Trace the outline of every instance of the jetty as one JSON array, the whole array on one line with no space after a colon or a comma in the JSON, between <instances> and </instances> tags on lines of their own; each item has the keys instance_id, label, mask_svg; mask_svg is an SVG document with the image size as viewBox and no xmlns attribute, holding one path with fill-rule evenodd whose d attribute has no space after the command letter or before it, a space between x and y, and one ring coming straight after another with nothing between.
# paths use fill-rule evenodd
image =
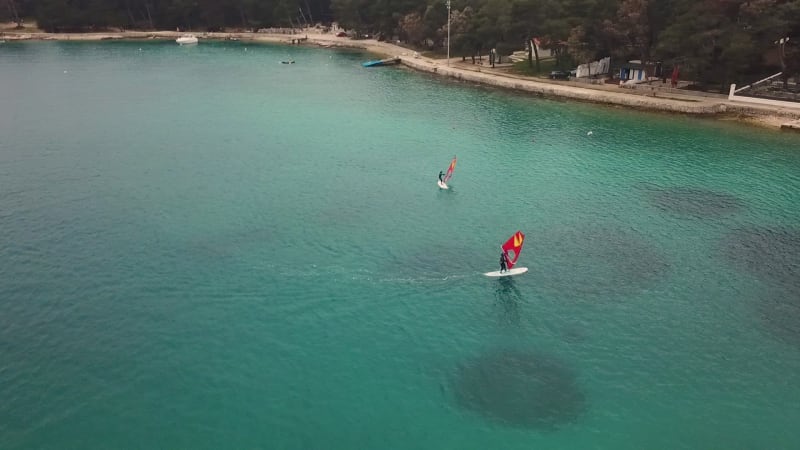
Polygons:
<instances>
[{"instance_id":1,"label":"jetty","mask_svg":"<svg viewBox=\"0 0 800 450\"><path fill-rule=\"evenodd\" d=\"M373 67L393 65L400 64L402 59L399 57L394 57L378 60L373 60L362 63L362 67Z\"/></svg>"}]
</instances>

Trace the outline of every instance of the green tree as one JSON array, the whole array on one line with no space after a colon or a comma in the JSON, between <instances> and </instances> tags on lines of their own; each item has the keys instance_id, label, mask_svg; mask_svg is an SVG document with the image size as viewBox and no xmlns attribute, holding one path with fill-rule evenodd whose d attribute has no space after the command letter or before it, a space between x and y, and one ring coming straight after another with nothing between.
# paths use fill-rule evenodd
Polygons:
<instances>
[{"instance_id":1,"label":"green tree","mask_svg":"<svg viewBox=\"0 0 800 450\"><path fill-rule=\"evenodd\" d=\"M462 55L464 57L472 53L476 47L475 40L471 31L471 24L474 12L471 6L467 6L460 10L451 10L451 49L454 53Z\"/></svg>"},{"instance_id":2,"label":"green tree","mask_svg":"<svg viewBox=\"0 0 800 450\"><path fill-rule=\"evenodd\" d=\"M511 7L511 14L512 20L510 26L509 33L512 38L518 39L520 43L525 43L525 46L528 50L528 61L529 67L533 67L534 59L537 73L540 71L540 61L537 47L531 43L533 38L542 35L544 19L545 2L538 0L516 0Z\"/></svg>"},{"instance_id":3,"label":"green tree","mask_svg":"<svg viewBox=\"0 0 800 450\"><path fill-rule=\"evenodd\" d=\"M703 84L717 85L724 91L726 85L745 76L749 78L756 69L761 66L762 56L767 47L762 36L764 27L769 27L772 22L770 9L765 7L771 0L756 5L738 1L703 0L695 2L686 0L681 2L676 2L676 13L671 23L659 36L658 53L672 62L682 64L682 71Z\"/></svg>"},{"instance_id":4,"label":"green tree","mask_svg":"<svg viewBox=\"0 0 800 450\"><path fill-rule=\"evenodd\" d=\"M20 15L19 9L15 0L6 0L6 4L9 12L10 17L16 24L17 28L23 28L23 22Z\"/></svg>"},{"instance_id":5,"label":"green tree","mask_svg":"<svg viewBox=\"0 0 800 450\"><path fill-rule=\"evenodd\" d=\"M629 56L634 55L643 62L649 61L653 39L651 23L650 4L649 0L623 0L618 9L615 20L609 19L604 20L604 29L610 38L611 54L627 60Z\"/></svg>"},{"instance_id":6,"label":"green tree","mask_svg":"<svg viewBox=\"0 0 800 450\"><path fill-rule=\"evenodd\" d=\"M425 28L420 14L416 12L412 12L402 17L400 21L399 28L401 34L401 38L413 45L421 45L425 38Z\"/></svg>"}]
</instances>

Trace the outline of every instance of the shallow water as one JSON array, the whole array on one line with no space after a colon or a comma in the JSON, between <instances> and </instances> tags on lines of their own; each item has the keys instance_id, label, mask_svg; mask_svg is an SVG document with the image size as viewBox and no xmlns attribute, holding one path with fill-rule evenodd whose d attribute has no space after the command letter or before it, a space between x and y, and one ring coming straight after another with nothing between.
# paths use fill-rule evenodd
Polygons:
<instances>
[{"instance_id":1,"label":"shallow water","mask_svg":"<svg viewBox=\"0 0 800 450\"><path fill-rule=\"evenodd\" d=\"M541 99L445 81L398 68L362 69L362 53L219 42L189 47L150 42L77 43L5 43L0 54L0 448L534 448L796 448L800 442L800 385L800 276L800 140L793 136L725 123ZM480 273L495 269L499 245L519 228L528 235L520 263L531 271L512 280L489 280ZM436 188L436 177L455 153L459 161L449 192ZM553 399L579 399L560 408Z\"/></svg>"}]
</instances>

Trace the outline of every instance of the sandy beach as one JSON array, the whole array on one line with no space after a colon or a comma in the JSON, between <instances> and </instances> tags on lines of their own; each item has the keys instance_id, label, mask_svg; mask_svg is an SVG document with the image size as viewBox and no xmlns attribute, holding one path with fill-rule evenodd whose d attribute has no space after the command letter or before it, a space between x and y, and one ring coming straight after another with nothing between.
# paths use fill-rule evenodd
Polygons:
<instances>
[{"instance_id":1,"label":"sandy beach","mask_svg":"<svg viewBox=\"0 0 800 450\"><path fill-rule=\"evenodd\" d=\"M461 61L461 57L436 59L422 56L405 47L371 39L355 40L330 33L322 33L315 29L309 29L291 34L238 32L192 33L201 40L218 40L233 39L243 41L296 45L307 45L328 48L350 48L363 50L384 57L398 57L403 65L413 69L451 78L456 80L493 86L545 97L555 97L645 110L694 115L737 121L778 130L782 129L797 130L800 126L800 108L781 108L728 100L726 96L703 94L673 89L629 89L607 84L601 85L525 77L508 73L504 67L493 68ZM128 39L136 40L175 39L187 33L179 31L130 31L87 33L46 33L35 30L15 30L5 27L0 34L0 41L38 40L89 41Z\"/></svg>"}]
</instances>

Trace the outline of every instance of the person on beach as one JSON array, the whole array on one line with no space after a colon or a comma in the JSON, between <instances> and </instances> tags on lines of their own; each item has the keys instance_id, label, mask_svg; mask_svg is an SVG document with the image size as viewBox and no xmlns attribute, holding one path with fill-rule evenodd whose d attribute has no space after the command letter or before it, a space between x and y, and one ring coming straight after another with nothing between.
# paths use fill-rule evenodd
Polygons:
<instances>
[{"instance_id":1,"label":"person on beach","mask_svg":"<svg viewBox=\"0 0 800 450\"><path fill-rule=\"evenodd\" d=\"M502 251L500 257L500 273L503 273L507 271L507 255L505 251Z\"/></svg>"},{"instance_id":2,"label":"person on beach","mask_svg":"<svg viewBox=\"0 0 800 450\"><path fill-rule=\"evenodd\" d=\"M438 175L439 182L444 183L443 179L444 175L445 175L443 171L440 171L439 176Z\"/></svg>"}]
</instances>

